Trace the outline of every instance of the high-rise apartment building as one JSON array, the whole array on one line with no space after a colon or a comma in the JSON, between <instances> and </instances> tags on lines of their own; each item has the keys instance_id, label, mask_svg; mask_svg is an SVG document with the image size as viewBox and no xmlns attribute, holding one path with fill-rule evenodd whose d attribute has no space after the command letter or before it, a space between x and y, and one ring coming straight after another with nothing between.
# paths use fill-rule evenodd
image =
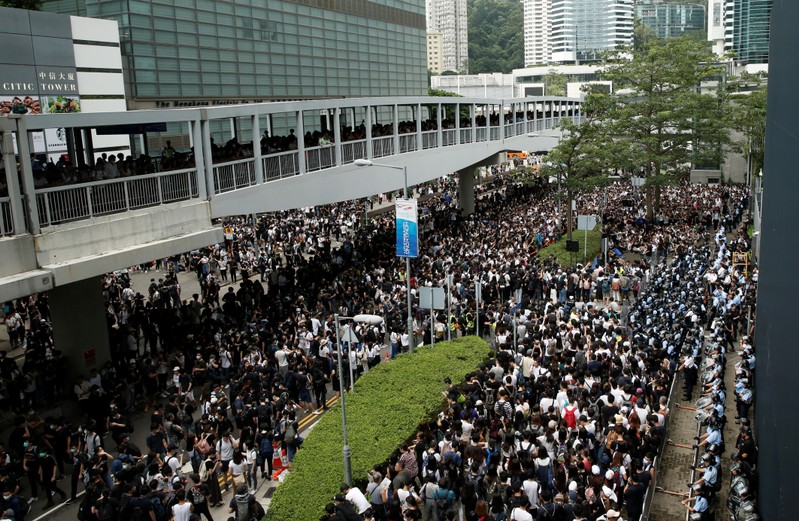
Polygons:
<instances>
[{"instance_id":1,"label":"high-rise apartment building","mask_svg":"<svg viewBox=\"0 0 799 521\"><path fill-rule=\"evenodd\" d=\"M427 66L429 71L435 75L439 75L444 71L443 62L443 35L440 33L435 33L429 32L427 35Z\"/></svg>"},{"instance_id":2,"label":"high-rise apartment building","mask_svg":"<svg viewBox=\"0 0 799 521\"><path fill-rule=\"evenodd\" d=\"M550 35L551 31L550 12L552 0L523 0L524 10L523 26L524 30L524 62L526 66L546 64L551 62L551 54Z\"/></svg>"},{"instance_id":3,"label":"high-rise apartment building","mask_svg":"<svg viewBox=\"0 0 799 521\"><path fill-rule=\"evenodd\" d=\"M43 10L82 16L111 19L118 21L129 108L150 108L184 106L208 106L274 100L344 97L423 95L427 93L425 0L348 0L344 2L324 2L317 0L238 0L234 1L198 0L169 1L165 0L44 0ZM105 65L98 62L95 67L102 69Z\"/></svg>"},{"instance_id":4,"label":"high-rise apartment building","mask_svg":"<svg viewBox=\"0 0 799 521\"><path fill-rule=\"evenodd\" d=\"M774 0L710 0L708 20L708 40L713 42L713 51L720 56L732 55L734 61L740 65L755 64L768 64L771 15Z\"/></svg>"},{"instance_id":5,"label":"high-rise apartment building","mask_svg":"<svg viewBox=\"0 0 799 521\"><path fill-rule=\"evenodd\" d=\"M640 0L636 7L636 15L642 24L650 29L653 35L660 38L678 36L691 32L698 33L705 31L705 6L700 2L672 3L664 3L660 0Z\"/></svg>"},{"instance_id":6,"label":"high-rise apartment building","mask_svg":"<svg viewBox=\"0 0 799 521\"><path fill-rule=\"evenodd\" d=\"M442 61L442 71L450 71L462 73L468 72L468 33L467 0L427 0L427 33L441 33L441 43L443 52Z\"/></svg>"},{"instance_id":7,"label":"high-rise apartment building","mask_svg":"<svg viewBox=\"0 0 799 521\"><path fill-rule=\"evenodd\" d=\"M634 0L524 0L525 38L525 65L536 65L550 63L575 63L595 61L599 59L602 51L607 51L631 44L633 40L634 8Z\"/></svg>"}]
</instances>

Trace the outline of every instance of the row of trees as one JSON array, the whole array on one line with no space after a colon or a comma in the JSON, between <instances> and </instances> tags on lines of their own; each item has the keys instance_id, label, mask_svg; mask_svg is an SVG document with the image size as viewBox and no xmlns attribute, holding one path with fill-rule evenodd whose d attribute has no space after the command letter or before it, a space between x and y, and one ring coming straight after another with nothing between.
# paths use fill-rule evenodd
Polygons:
<instances>
[{"instance_id":1,"label":"row of trees","mask_svg":"<svg viewBox=\"0 0 799 521\"><path fill-rule=\"evenodd\" d=\"M571 201L577 193L606 181L608 172L621 171L645 178L648 214L650 219L659 209L661 187L685 178L692 165L720 165L727 149L737 150L747 156L750 172L757 172L762 165L765 130L765 89L760 88L761 78L747 77L729 79L704 44L691 37L651 39L635 50L625 49L607 57L600 78L613 80L615 94L593 89L587 92L582 111L586 118L580 123L562 120L563 140L550 152L544 173L561 179L568 209L567 222L571 223ZM730 137L731 130L739 133L744 137L733 142ZM567 238L572 239L570 226Z\"/></svg>"}]
</instances>

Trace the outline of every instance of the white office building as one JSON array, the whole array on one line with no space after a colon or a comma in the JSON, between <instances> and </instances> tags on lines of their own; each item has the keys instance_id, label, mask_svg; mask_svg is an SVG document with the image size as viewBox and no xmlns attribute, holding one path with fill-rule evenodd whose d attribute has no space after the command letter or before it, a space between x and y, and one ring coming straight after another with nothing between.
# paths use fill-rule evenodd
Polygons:
<instances>
[{"instance_id":1,"label":"white office building","mask_svg":"<svg viewBox=\"0 0 799 521\"><path fill-rule=\"evenodd\" d=\"M547 64L551 62L551 52L550 35L551 31L550 12L552 0L523 0L524 10L523 26L524 30L524 62L526 66Z\"/></svg>"},{"instance_id":2,"label":"white office building","mask_svg":"<svg viewBox=\"0 0 799 521\"><path fill-rule=\"evenodd\" d=\"M574 63L598 61L601 52L632 44L633 40L634 14L634 0L524 0L525 36L525 65L537 65L551 63Z\"/></svg>"},{"instance_id":3,"label":"white office building","mask_svg":"<svg viewBox=\"0 0 799 521\"><path fill-rule=\"evenodd\" d=\"M464 73L468 71L468 33L467 0L427 0L426 5L427 34L436 33L441 34L441 44L442 52L441 65L442 71L450 71Z\"/></svg>"}]
</instances>

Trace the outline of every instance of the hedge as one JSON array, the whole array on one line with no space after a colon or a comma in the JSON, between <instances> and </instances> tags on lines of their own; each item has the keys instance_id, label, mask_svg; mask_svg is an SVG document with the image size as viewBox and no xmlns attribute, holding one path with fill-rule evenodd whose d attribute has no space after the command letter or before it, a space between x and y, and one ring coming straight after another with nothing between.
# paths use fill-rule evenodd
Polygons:
<instances>
[{"instance_id":1,"label":"hedge","mask_svg":"<svg viewBox=\"0 0 799 521\"><path fill-rule=\"evenodd\" d=\"M389 363L381 363L358 380L355 393L348 393L346 397L348 435L352 453L351 459L353 480L366 482L368 469L387 460L393 451L413 437L420 423L431 420L444 406L445 376L455 383L463 382L466 374L477 369L480 363L486 360L489 350L486 342L476 337L465 337L451 341L436 343L435 347L425 346L416 350L413 355L401 355ZM286 480L277 487L265 519L269 521L317 521L324 513L324 507L338 492L343 479L343 439L340 406L338 402L316 424L298 452Z\"/></svg>"},{"instance_id":2,"label":"hedge","mask_svg":"<svg viewBox=\"0 0 799 521\"><path fill-rule=\"evenodd\" d=\"M564 266L571 266L572 262L581 264L585 263L592 264L594 257L602 252L601 245L601 237L602 233L598 227L587 232L587 250L584 246L585 232L580 230L573 230L573 240L577 240L579 244L579 251L573 253L566 251L566 236L565 234L557 241L546 246L539 251L539 256L542 260L548 258L551 254L555 256L558 263ZM587 251L586 259L584 261L584 252Z\"/></svg>"}]
</instances>

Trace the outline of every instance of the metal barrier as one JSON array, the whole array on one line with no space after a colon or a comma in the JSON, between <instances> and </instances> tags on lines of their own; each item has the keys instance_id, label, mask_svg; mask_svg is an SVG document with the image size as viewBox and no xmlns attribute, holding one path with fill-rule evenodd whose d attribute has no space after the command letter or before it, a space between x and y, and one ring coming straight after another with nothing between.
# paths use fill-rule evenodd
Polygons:
<instances>
[{"instance_id":1,"label":"metal barrier","mask_svg":"<svg viewBox=\"0 0 799 521\"><path fill-rule=\"evenodd\" d=\"M474 140L472 139L473 133L473 128L460 128L460 143L463 144L471 143Z\"/></svg>"},{"instance_id":2,"label":"metal barrier","mask_svg":"<svg viewBox=\"0 0 799 521\"><path fill-rule=\"evenodd\" d=\"M443 129L442 132L442 146L449 146L457 144L456 138L457 136L455 129Z\"/></svg>"},{"instance_id":3,"label":"metal barrier","mask_svg":"<svg viewBox=\"0 0 799 521\"><path fill-rule=\"evenodd\" d=\"M306 171L314 171L332 167L336 165L335 151L335 147L327 145L318 147L308 148L305 150L306 166Z\"/></svg>"},{"instance_id":4,"label":"metal barrier","mask_svg":"<svg viewBox=\"0 0 799 521\"><path fill-rule=\"evenodd\" d=\"M38 218L41 226L51 226L68 222L129 211L145 207L192 199L199 196L196 168L102 181L78 185L73 185L39 190L35 192Z\"/></svg>"},{"instance_id":5,"label":"metal barrier","mask_svg":"<svg viewBox=\"0 0 799 521\"><path fill-rule=\"evenodd\" d=\"M394 149L393 136L388 136L384 137L372 138L373 157L378 158L387 156L394 155Z\"/></svg>"},{"instance_id":6,"label":"metal barrier","mask_svg":"<svg viewBox=\"0 0 799 521\"><path fill-rule=\"evenodd\" d=\"M417 150L417 137L415 133L413 134L403 134L399 136L400 146L399 153L404 153L413 152Z\"/></svg>"},{"instance_id":7,"label":"metal barrier","mask_svg":"<svg viewBox=\"0 0 799 521\"><path fill-rule=\"evenodd\" d=\"M222 193L241 188L255 185L257 181L255 174L254 161L252 158L249 158L240 160L214 165L213 171L214 177L214 193Z\"/></svg>"},{"instance_id":8,"label":"metal barrier","mask_svg":"<svg viewBox=\"0 0 799 521\"><path fill-rule=\"evenodd\" d=\"M264 176L266 181L271 181L293 176L300 173L299 164L299 153L296 151L290 151L268 156L262 158Z\"/></svg>"},{"instance_id":9,"label":"metal barrier","mask_svg":"<svg viewBox=\"0 0 799 521\"><path fill-rule=\"evenodd\" d=\"M355 160L367 157L367 140L358 140L356 141L345 142L341 144L341 160L342 164L349 164L354 162Z\"/></svg>"},{"instance_id":10,"label":"metal barrier","mask_svg":"<svg viewBox=\"0 0 799 521\"><path fill-rule=\"evenodd\" d=\"M422 133L422 141L423 149L436 148L438 145L438 132L435 130L431 131L426 131Z\"/></svg>"},{"instance_id":11,"label":"metal barrier","mask_svg":"<svg viewBox=\"0 0 799 521\"><path fill-rule=\"evenodd\" d=\"M660 465L667 441L667 437L664 436L658 449L658 452L653 462L654 476L646 490L643 506L643 512L640 519L648 519L650 512L655 491L660 473ZM668 433L671 411L675 402L675 393L678 388L679 373L675 372L671 380L671 386L667 401L667 407L670 412L665 421L664 432Z\"/></svg>"}]
</instances>

